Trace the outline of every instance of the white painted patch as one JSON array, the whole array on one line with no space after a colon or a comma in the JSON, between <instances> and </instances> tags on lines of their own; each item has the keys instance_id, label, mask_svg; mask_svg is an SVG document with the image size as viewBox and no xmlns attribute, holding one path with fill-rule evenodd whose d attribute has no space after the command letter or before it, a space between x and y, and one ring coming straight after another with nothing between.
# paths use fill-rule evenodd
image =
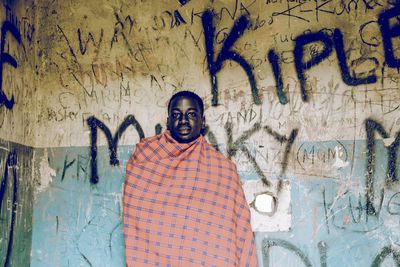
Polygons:
<instances>
[{"instance_id":1,"label":"white painted patch","mask_svg":"<svg viewBox=\"0 0 400 267\"><path fill-rule=\"evenodd\" d=\"M253 231L265 231L269 232L284 231L289 231L291 227L291 208L290 201L291 203L290 191L291 189L289 181L284 180L279 194L277 190L278 181L274 180L272 182L272 186L268 187L263 184L261 180L245 180L243 183L243 187L246 199L250 207L251 215L251 223Z\"/></svg>"},{"instance_id":2,"label":"white painted patch","mask_svg":"<svg viewBox=\"0 0 400 267\"><path fill-rule=\"evenodd\" d=\"M384 138L383 141L384 145L386 148L390 146L395 140L395 138Z\"/></svg>"},{"instance_id":3,"label":"white painted patch","mask_svg":"<svg viewBox=\"0 0 400 267\"><path fill-rule=\"evenodd\" d=\"M333 167L338 168L338 169L343 168L349 165L349 162L344 161L340 158L343 156L344 152L342 151L342 147L336 146L335 145L335 150L336 154L335 161L333 165Z\"/></svg>"},{"instance_id":4,"label":"white painted patch","mask_svg":"<svg viewBox=\"0 0 400 267\"><path fill-rule=\"evenodd\" d=\"M120 192L113 192L109 194L109 195L113 201L115 206L116 206L119 212L118 214L122 214L123 212L123 196L122 191L123 193L124 184L122 184L122 188Z\"/></svg>"},{"instance_id":5,"label":"white painted patch","mask_svg":"<svg viewBox=\"0 0 400 267\"><path fill-rule=\"evenodd\" d=\"M47 188L50 184L52 181L53 177L57 176L56 175L56 171L50 167L48 160L48 151L46 148L44 151L44 155L41 157L39 165L39 176L40 178L39 183L36 189L36 192L39 193L47 189Z\"/></svg>"},{"instance_id":6,"label":"white painted patch","mask_svg":"<svg viewBox=\"0 0 400 267\"><path fill-rule=\"evenodd\" d=\"M255 210L256 210L263 213L270 213L274 212L276 204L275 198L268 194L265 193L255 196L254 205Z\"/></svg>"}]
</instances>

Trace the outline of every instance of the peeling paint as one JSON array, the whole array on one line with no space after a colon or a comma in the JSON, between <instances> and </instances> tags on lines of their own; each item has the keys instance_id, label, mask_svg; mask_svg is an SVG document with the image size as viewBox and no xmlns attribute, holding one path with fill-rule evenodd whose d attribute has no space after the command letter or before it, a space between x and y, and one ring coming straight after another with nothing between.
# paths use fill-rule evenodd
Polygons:
<instances>
[{"instance_id":1,"label":"peeling paint","mask_svg":"<svg viewBox=\"0 0 400 267\"><path fill-rule=\"evenodd\" d=\"M45 149L43 155L40 159L39 166L39 176L40 178L38 186L37 185L35 194L38 194L43 191L47 189L50 185L53 179L56 175L56 170L55 170L50 167L49 160L48 149Z\"/></svg>"},{"instance_id":2,"label":"peeling paint","mask_svg":"<svg viewBox=\"0 0 400 267\"><path fill-rule=\"evenodd\" d=\"M385 147L388 148L395 140L395 138L383 138L383 142Z\"/></svg>"},{"instance_id":3,"label":"peeling paint","mask_svg":"<svg viewBox=\"0 0 400 267\"><path fill-rule=\"evenodd\" d=\"M341 157L343 157L342 147L336 146L335 147L336 155L334 164L333 165L334 168L340 169L348 166L350 162L342 160Z\"/></svg>"},{"instance_id":4,"label":"peeling paint","mask_svg":"<svg viewBox=\"0 0 400 267\"><path fill-rule=\"evenodd\" d=\"M138 133L130 126L120 137L118 153L111 164L107 146L111 140L99 129L95 153L89 154L91 133L88 129L87 118L96 117L114 134L126 116L134 116L143 128L143 135L148 137L165 127L166 105L170 96L178 90L193 90L203 98L209 133L213 133L213 144L224 153L233 155L252 214L251 224L259 240L271 238L271 242L258 242L259 259L263 258L262 244L269 244L269 266L370 266L374 258L397 253L400 244L399 207L398 158L393 143L400 128L399 109L399 74L395 59L386 55L391 52L399 56L397 46L387 49L398 32L395 19L385 26L381 23L397 10L391 2L342 0L322 1L154 1L44 1L38 4L29 0L7 2L12 6L3 6L3 21L9 19L21 33L21 45L8 33L6 47L10 57L16 59L17 67L5 67L1 86L8 98L15 96L13 109L0 112L0 133L3 139L34 146L32 157L25 158L18 167L20 183L26 182L17 207L25 212L17 216L17 222L27 221L26 226L17 228L20 235L33 227L32 266L124 266L122 227L122 187L125 165L138 139ZM284 144L293 128L298 130L291 150L286 155ZM94 161L100 178L96 185L90 184L90 165ZM249 24L236 33L228 33L242 15ZM262 192L269 207L265 209L253 201L256 195ZM367 119L376 122L368 142L364 123ZM29 211L32 194L35 198L35 222L32 227ZM208 8L212 10L212 31L201 14ZM271 186L264 186L257 178L260 173L272 181ZM387 172L388 158L391 163L391 172ZM370 147L371 151L368 161L365 156Z\"/></svg>"},{"instance_id":5,"label":"peeling paint","mask_svg":"<svg viewBox=\"0 0 400 267\"><path fill-rule=\"evenodd\" d=\"M261 180L245 180L243 183L243 187L245 194L246 199L249 204L253 202L255 197L260 193L267 192L277 198L276 209L273 214L267 215L263 214L258 211L253 207L250 208L251 214L251 223L253 231L289 231L292 225L291 212L290 182L288 180L282 181L272 180L272 186L268 187L263 184ZM280 190L277 189L281 186Z\"/></svg>"}]
</instances>

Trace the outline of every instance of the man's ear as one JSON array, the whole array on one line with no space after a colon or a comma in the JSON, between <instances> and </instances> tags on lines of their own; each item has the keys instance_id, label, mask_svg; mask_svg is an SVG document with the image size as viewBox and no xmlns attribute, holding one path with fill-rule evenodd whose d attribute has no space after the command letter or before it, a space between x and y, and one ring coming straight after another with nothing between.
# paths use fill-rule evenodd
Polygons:
<instances>
[{"instance_id":1,"label":"man's ear","mask_svg":"<svg viewBox=\"0 0 400 267\"><path fill-rule=\"evenodd\" d=\"M168 131L169 129L170 131L169 126L169 117L167 117L166 126Z\"/></svg>"},{"instance_id":2,"label":"man's ear","mask_svg":"<svg viewBox=\"0 0 400 267\"><path fill-rule=\"evenodd\" d=\"M202 119L201 132L200 130L201 135L204 135L202 136L206 135L207 131L208 131L207 126L205 121L205 117L203 117Z\"/></svg>"}]
</instances>

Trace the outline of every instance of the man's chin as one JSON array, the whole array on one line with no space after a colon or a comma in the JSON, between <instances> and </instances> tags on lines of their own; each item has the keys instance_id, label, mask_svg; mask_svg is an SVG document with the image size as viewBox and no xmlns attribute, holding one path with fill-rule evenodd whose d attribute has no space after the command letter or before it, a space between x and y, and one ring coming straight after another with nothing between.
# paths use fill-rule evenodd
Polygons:
<instances>
[{"instance_id":1,"label":"man's chin","mask_svg":"<svg viewBox=\"0 0 400 267\"><path fill-rule=\"evenodd\" d=\"M198 137L194 137L190 135L190 132L189 134L185 134L177 133L178 134L173 134L172 136L177 142L182 143L188 143L196 139Z\"/></svg>"},{"instance_id":2,"label":"man's chin","mask_svg":"<svg viewBox=\"0 0 400 267\"><path fill-rule=\"evenodd\" d=\"M188 143L194 140L196 138L185 136L180 136L177 141L180 143Z\"/></svg>"}]
</instances>

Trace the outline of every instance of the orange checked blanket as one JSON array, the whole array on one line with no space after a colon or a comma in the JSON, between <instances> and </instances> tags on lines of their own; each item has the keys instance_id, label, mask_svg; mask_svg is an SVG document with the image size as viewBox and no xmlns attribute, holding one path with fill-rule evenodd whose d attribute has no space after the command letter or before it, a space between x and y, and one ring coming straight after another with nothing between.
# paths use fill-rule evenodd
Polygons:
<instances>
[{"instance_id":1,"label":"orange checked blanket","mask_svg":"<svg viewBox=\"0 0 400 267\"><path fill-rule=\"evenodd\" d=\"M236 170L236 166L206 142L203 136L187 144L178 143L171 136L168 130L159 135L144 139L137 145L134 153L127 164L124 192L124 230L126 258L127 266L241 266L257 266L257 260L253 235L250 224L250 212Z\"/></svg>"}]
</instances>

